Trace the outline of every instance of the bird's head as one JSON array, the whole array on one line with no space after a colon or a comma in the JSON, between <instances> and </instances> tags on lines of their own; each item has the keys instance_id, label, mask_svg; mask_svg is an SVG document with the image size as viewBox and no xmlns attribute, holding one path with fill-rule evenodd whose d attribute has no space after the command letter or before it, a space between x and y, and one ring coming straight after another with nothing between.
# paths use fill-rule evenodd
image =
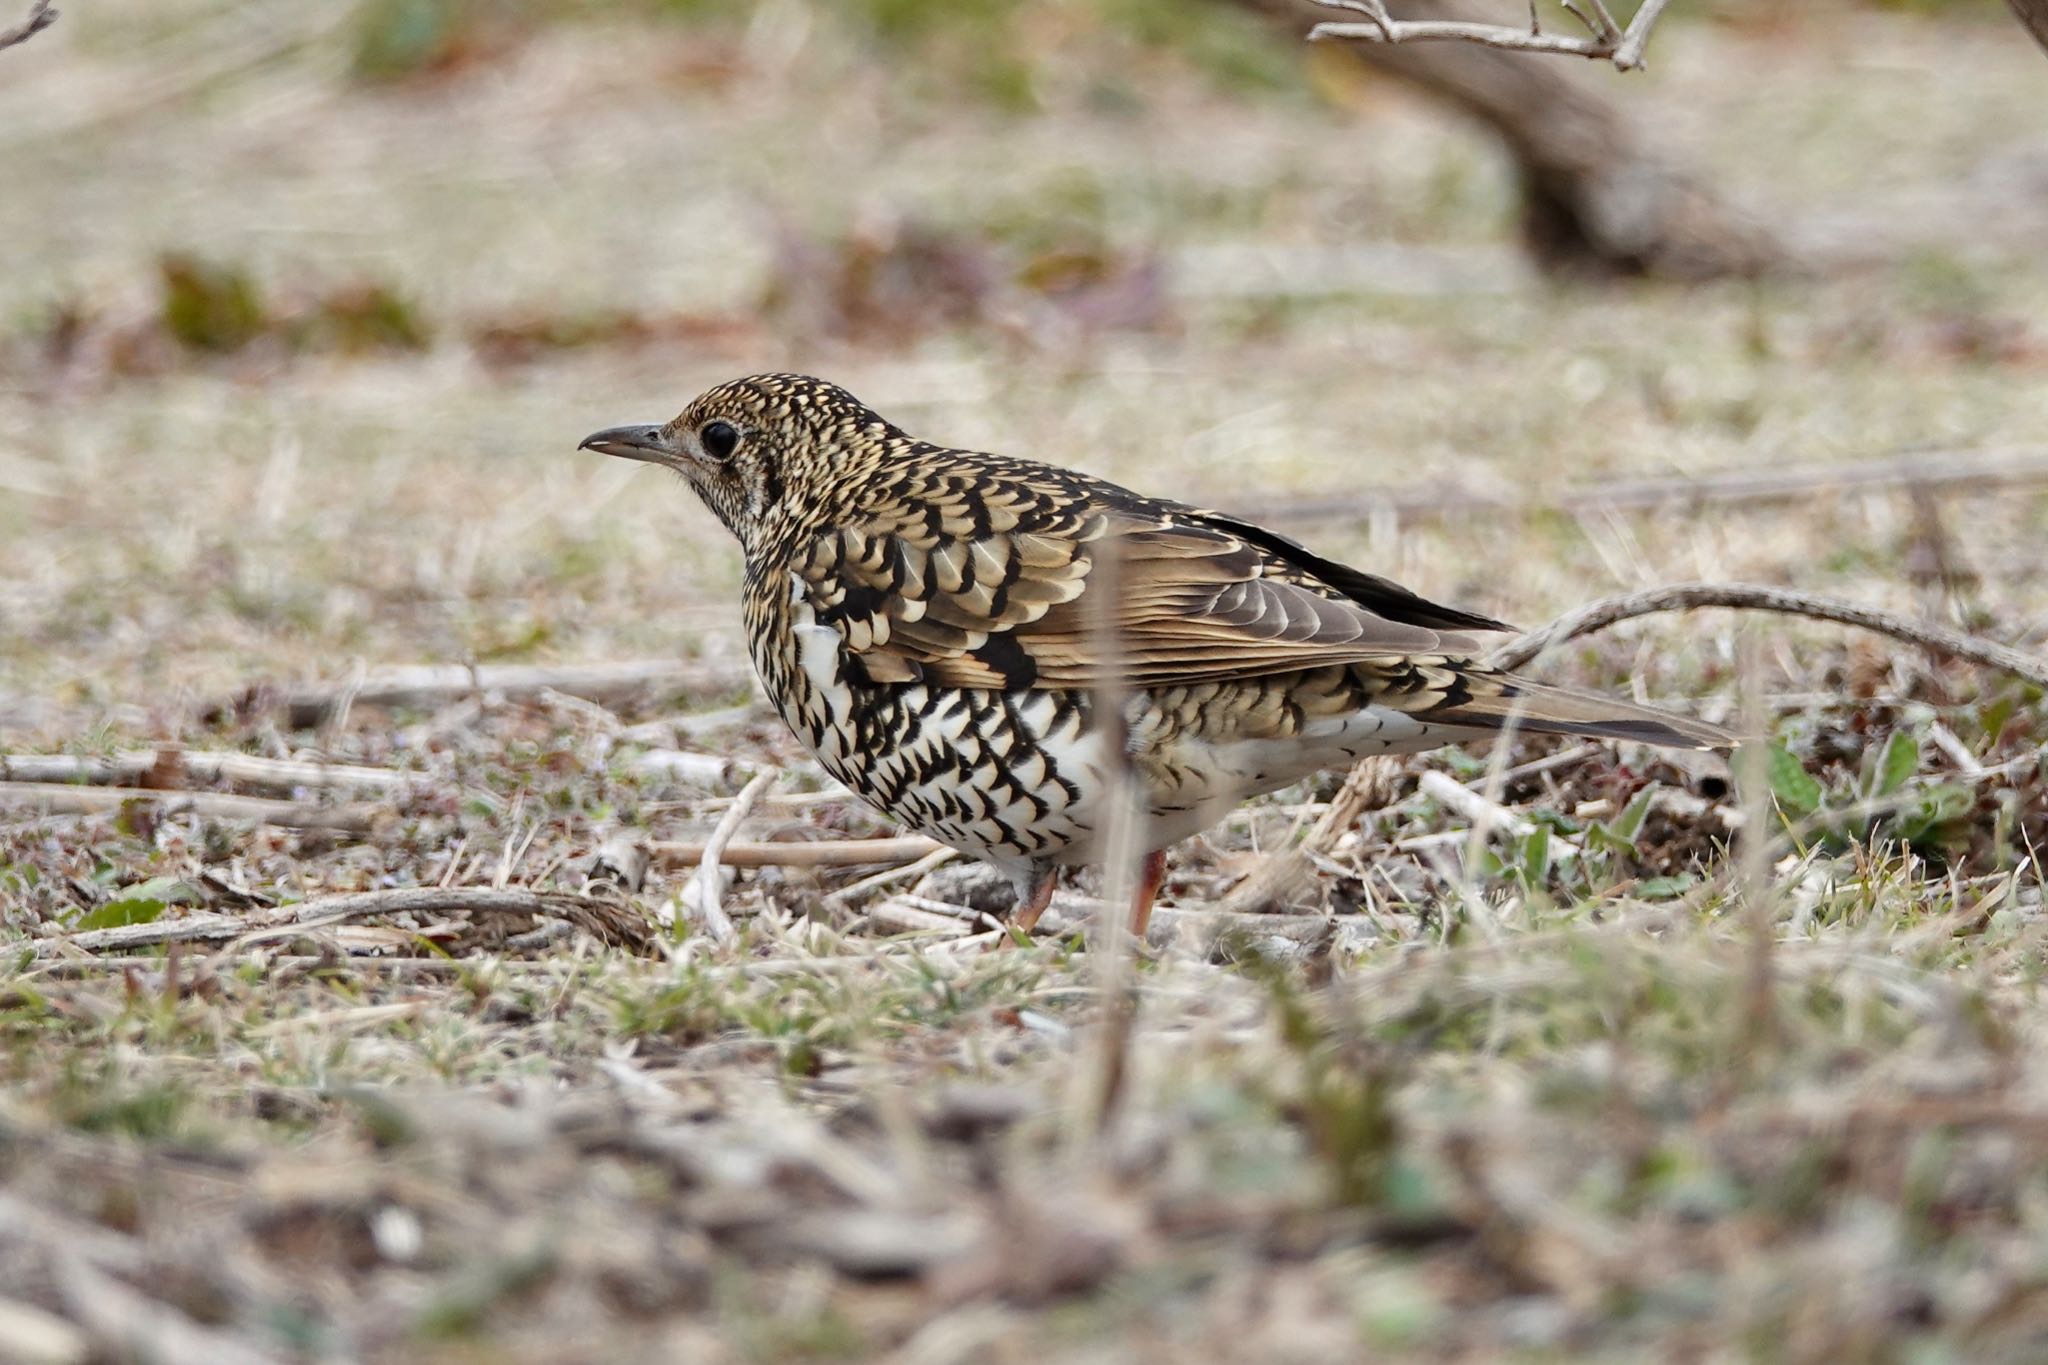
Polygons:
<instances>
[{"instance_id":1,"label":"bird's head","mask_svg":"<svg viewBox=\"0 0 2048 1365\"><path fill-rule=\"evenodd\" d=\"M787 533L827 522L837 508L832 493L867 461L878 459L892 441L908 439L844 390L823 380L795 374L767 374L731 381L704 392L667 424L618 426L591 434L578 447L662 465L679 472L738 539L751 563Z\"/></svg>"}]
</instances>

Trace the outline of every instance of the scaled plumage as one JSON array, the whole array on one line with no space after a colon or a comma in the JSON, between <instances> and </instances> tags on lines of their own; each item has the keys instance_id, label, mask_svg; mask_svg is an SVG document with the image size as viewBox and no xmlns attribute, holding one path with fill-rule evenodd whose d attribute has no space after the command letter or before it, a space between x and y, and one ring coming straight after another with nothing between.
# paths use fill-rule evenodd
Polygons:
<instances>
[{"instance_id":1,"label":"scaled plumage","mask_svg":"<svg viewBox=\"0 0 2048 1365\"><path fill-rule=\"evenodd\" d=\"M1089 860L1107 819L1106 798L1117 766L1107 735L1120 736L1144 806L1146 845L1155 851L1216 821L1240 800L1372 753L1410 752L1486 735L1512 721L1522 729L1698 748L1729 744L1719 729L1625 703L1528 682L1485 666L1483 635L1511 629L1483 616L1434 604L1396 584L1320 557L1290 539L1235 517L1144 496L1088 475L1042 463L941 447L909 437L836 386L807 376L771 373L710 389L670 423L597 432L583 446L678 469L740 541L745 558L744 610L751 652L767 693L791 728L839 781L903 824L997 864L1013 878L1027 928L1050 895L1056 866ZM1098 697L1121 697L1122 726L1096 724Z\"/></svg>"}]
</instances>

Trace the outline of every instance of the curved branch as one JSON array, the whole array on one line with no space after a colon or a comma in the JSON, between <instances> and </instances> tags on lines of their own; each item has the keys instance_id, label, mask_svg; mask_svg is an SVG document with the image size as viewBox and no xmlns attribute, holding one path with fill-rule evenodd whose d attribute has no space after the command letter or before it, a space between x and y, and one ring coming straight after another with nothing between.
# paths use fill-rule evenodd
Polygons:
<instances>
[{"instance_id":1,"label":"curved branch","mask_svg":"<svg viewBox=\"0 0 2048 1365\"><path fill-rule=\"evenodd\" d=\"M1556 645L1633 618L1659 612L1714 607L1767 611L1806 617L1866 629L2008 673L2048 689L2048 661L1935 623L1918 621L1849 602L1769 586L1699 583L1674 585L1601 600L1568 613L1497 650L1489 662L1505 671L1520 668Z\"/></svg>"},{"instance_id":2,"label":"curved branch","mask_svg":"<svg viewBox=\"0 0 2048 1365\"><path fill-rule=\"evenodd\" d=\"M55 22L60 13L51 7L51 0L34 0L25 21L14 28L0 31L0 50L23 43Z\"/></svg>"},{"instance_id":3,"label":"curved branch","mask_svg":"<svg viewBox=\"0 0 2048 1365\"><path fill-rule=\"evenodd\" d=\"M1641 69L1647 40L1669 0L1643 0L1625 31L1616 26L1602 0L1592 0L1592 14L1583 13L1569 0L1560 2L1590 30L1585 37L1542 33L1531 5L1529 29L1458 19L1399 20L1390 16L1383 0L1314 0L1322 6L1365 14L1366 22L1320 22L1308 33L1309 40L1341 39L1392 44L1415 41L1450 40L1515 51L1578 56L1596 60L1610 60L1622 71Z\"/></svg>"}]
</instances>

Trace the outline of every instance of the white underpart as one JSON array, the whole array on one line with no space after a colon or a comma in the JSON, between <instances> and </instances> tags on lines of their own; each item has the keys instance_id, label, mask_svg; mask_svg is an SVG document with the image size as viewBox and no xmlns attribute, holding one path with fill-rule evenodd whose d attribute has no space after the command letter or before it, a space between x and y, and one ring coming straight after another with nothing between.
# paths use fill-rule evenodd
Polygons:
<instances>
[{"instance_id":1,"label":"white underpart","mask_svg":"<svg viewBox=\"0 0 2048 1365\"><path fill-rule=\"evenodd\" d=\"M1216 824L1244 799L1281 788L1323 770L1342 767L1370 755L1423 751L1460 738L1460 731L1425 723L1402 711L1372 706L1360 711L1313 722L1301 734L1278 738L1214 742L1182 736L1168 762L1183 778L1174 792L1154 791L1151 843L1173 843ZM1142 746L1143 732L1134 732L1134 740Z\"/></svg>"}]
</instances>

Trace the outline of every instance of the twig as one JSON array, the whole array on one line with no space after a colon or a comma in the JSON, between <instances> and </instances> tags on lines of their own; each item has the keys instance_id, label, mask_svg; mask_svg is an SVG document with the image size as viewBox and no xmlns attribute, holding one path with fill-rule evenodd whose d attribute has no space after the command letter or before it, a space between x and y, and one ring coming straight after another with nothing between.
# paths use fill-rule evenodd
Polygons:
<instances>
[{"instance_id":1,"label":"twig","mask_svg":"<svg viewBox=\"0 0 2048 1365\"><path fill-rule=\"evenodd\" d=\"M906 865L878 872L860 879L825 896L824 903L829 906L848 904L869 892L894 883L920 877L935 870L958 855L957 850L945 845L940 845L924 857Z\"/></svg>"},{"instance_id":2,"label":"twig","mask_svg":"<svg viewBox=\"0 0 2048 1365\"><path fill-rule=\"evenodd\" d=\"M1927 730L1929 741L1954 763L1966 777L1981 774L1984 770L1984 766L1954 732L1937 720L1930 723Z\"/></svg>"},{"instance_id":3,"label":"twig","mask_svg":"<svg viewBox=\"0 0 2048 1365\"><path fill-rule=\"evenodd\" d=\"M650 942L646 926L637 914L619 903L527 888L470 887L466 888L403 888L313 897L259 919L239 916L203 915L84 932L35 943L36 956L43 959L69 950L108 952L175 943L236 942L246 945L390 914L486 914L540 916L565 920L607 943L642 950Z\"/></svg>"},{"instance_id":4,"label":"twig","mask_svg":"<svg viewBox=\"0 0 2048 1365\"><path fill-rule=\"evenodd\" d=\"M1645 614L1713 607L1766 611L1802 616L1871 630L1942 653L2001 670L2048 689L2048 661L1934 623L1920 622L1845 601L1770 586L1696 583L1670 586L1604 599L1568 613L1497 650L1490 662L1504 670L1518 669L1558 644Z\"/></svg>"},{"instance_id":5,"label":"twig","mask_svg":"<svg viewBox=\"0 0 2048 1365\"><path fill-rule=\"evenodd\" d=\"M0 50L23 43L55 22L60 12L51 7L51 0L33 0L29 13L23 22L14 28L0 31Z\"/></svg>"},{"instance_id":6,"label":"twig","mask_svg":"<svg viewBox=\"0 0 2048 1365\"><path fill-rule=\"evenodd\" d=\"M774 781L775 773L765 771L756 775L738 795L733 804L724 814L703 849L696 876L691 884L694 895L688 898L692 909L714 941L722 945L730 943L736 936L734 925L722 907L719 869L725 848L758 799Z\"/></svg>"},{"instance_id":7,"label":"twig","mask_svg":"<svg viewBox=\"0 0 2048 1365\"><path fill-rule=\"evenodd\" d=\"M1414 41L1462 41L1503 49L1610 60L1623 72L1640 68L1649 35L1666 5L1666 0L1644 0L1625 31L1620 30L1602 0L1587 0L1592 13L1581 12L1574 0L1562 0L1563 6L1588 28L1587 38L1542 33L1532 14L1528 29L1460 20L1401 20L1391 17L1383 0L1315 0L1325 7L1363 14L1366 22L1325 21L1312 27L1308 40L1346 39L1393 44Z\"/></svg>"},{"instance_id":8,"label":"twig","mask_svg":"<svg viewBox=\"0 0 2048 1365\"><path fill-rule=\"evenodd\" d=\"M1618 42L1622 31L1602 0L1586 0L1591 15L1579 8L1575 0L1560 0L1561 4L1591 33L1604 40Z\"/></svg>"},{"instance_id":9,"label":"twig","mask_svg":"<svg viewBox=\"0 0 2048 1365\"><path fill-rule=\"evenodd\" d=\"M726 842L720 850L718 861L731 868L788 867L810 868L885 865L916 862L948 847L921 835L885 838L804 842ZM711 847L711 843L656 841L647 846L661 864L669 866L701 864Z\"/></svg>"},{"instance_id":10,"label":"twig","mask_svg":"<svg viewBox=\"0 0 2048 1365\"><path fill-rule=\"evenodd\" d=\"M190 778L276 788L354 786L395 792L430 780L424 774L316 760L276 759L230 752L195 751L169 748L126 750L99 759L69 755L0 755L0 780L53 783L130 783L171 764Z\"/></svg>"},{"instance_id":11,"label":"twig","mask_svg":"<svg viewBox=\"0 0 2048 1365\"><path fill-rule=\"evenodd\" d=\"M881 930L903 933L935 933L950 937L964 937L975 931L976 925L990 917L981 912L909 896L892 896L872 907L867 912L870 923Z\"/></svg>"},{"instance_id":12,"label":"twig","mask_svg":"<svg viewBox=\"0 0 2048 1365\"><path fill-rule=\"evenodd\" d=\"M1643 56L1651 30L1660 18L1669 0L1643 0L1631 20L1613 59L1617 68L1624 71L1638 69L1643 65Z\"/></svg>"},{"instance_id":13,"label":"twig","mask_svg":"<svg viewBox=\"0 0 2048 1365\"><path fill-rule=\"evenodd\" d=\"M1425 770L1418 779L1418 790L1472 823L1476 831L1499 828L1517 837L1525 837L1535 831L1538 826L1519 813L1467 787L1441 770ZM1577 844L1559 834L1551 836L1552 857L1561 859L1575 857L1583 851Z\"/></svg>"},{"instance_id":14,"label":"twig","mask_svg":"<svg viewBox=\"0 0 2048 1365\"><path fill-rule=\"evenodd\" d=\"M289 828L328 829L360 834L372 832L380 816L389 816L382 808L368 804L324 805L211 792L189 793L135 788L79 786L53 783L0 781L0 806L31 806L45 813L87 814L118 810L130 802L144 802L158 807L167 815L194 814L208 818L259 823Z\"/></svg>"}]
</instances>

